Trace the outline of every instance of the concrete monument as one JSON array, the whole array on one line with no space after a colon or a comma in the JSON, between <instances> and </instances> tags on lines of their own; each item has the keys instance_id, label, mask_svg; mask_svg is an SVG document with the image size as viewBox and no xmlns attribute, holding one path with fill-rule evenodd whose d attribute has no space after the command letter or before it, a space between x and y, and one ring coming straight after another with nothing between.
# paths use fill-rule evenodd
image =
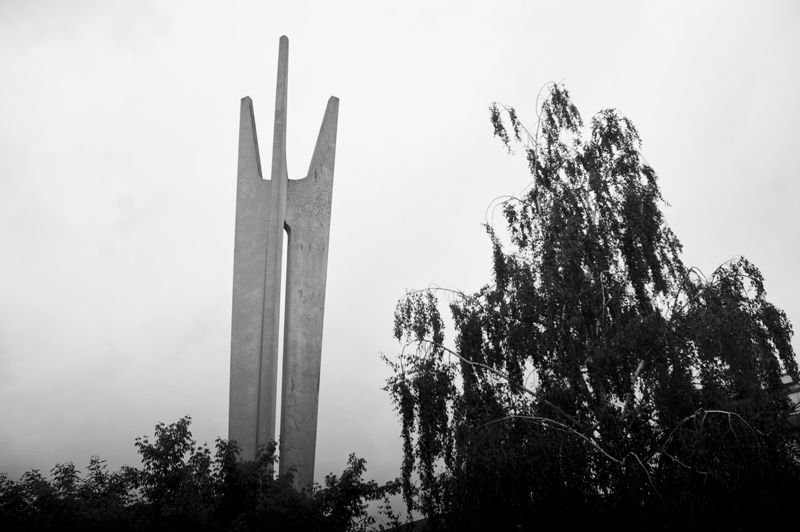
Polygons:
<instances>
[{"instance_id":1,"label":"concrete monument","mask_svg":"<svg viewBox=\"0 0 800 532\"><path fill-rule=\"evenodd\" d=\"M302 489L313 482L317 422L320 367L332 190L339 99L330 96L307 175L301 179L289 181L286 160L288 39L283 35L280 39L271 174L271 180L263 180L252 102L249 97L242 98L240 119L234 264L229 419L229 437L240 445L243 459L253 459L259 447L275 439L281 275L284 233L288 239L287 245L280 439L280 473L294 469L295 485Z\"/></svg>"}]
</instances>

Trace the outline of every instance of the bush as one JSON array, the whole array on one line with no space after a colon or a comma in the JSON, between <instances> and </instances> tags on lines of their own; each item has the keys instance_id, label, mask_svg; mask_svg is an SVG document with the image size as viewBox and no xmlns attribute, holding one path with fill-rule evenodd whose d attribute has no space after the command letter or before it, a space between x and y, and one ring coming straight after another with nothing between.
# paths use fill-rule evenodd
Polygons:
<instances>
[{"instance_id":1,"label":"bush","mask_svg":"<svg viewBox=\"0 0 800 532\"><path fill-rule=\"evenodd\" d=\"M381 485L361 478L366 470L366 461L351 454L346 468L340 476L327 475L324 484L300 493L293 488L291 475L276 476L273 472L277 461L276 445L272 443L259 451L256 461L240 461L237 443L217 438L213 455L209 446L195 443L190 430L191 418L187 416L172 424L157 423L153 440L145 436L136 439L135 443L142 462L140 469L126 466L115 472L109 472L105 461L93 456L83 476L72 463L56 464L46 478L37 469L26 472L17 482L0 473L0 530L100 530L133 531L146 530L239 531L271 529L284 530L333 531L383 529L367 511L369 502L384 500L383 512L392 526L399 524L388 503L388 497L400 490L396 481Z\"/></svg>"}]
</instances>

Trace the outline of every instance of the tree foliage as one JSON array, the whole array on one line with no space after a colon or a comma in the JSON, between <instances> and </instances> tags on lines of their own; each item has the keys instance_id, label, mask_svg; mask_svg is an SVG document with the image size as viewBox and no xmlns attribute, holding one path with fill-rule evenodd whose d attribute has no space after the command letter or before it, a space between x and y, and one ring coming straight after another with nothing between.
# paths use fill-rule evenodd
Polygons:
<instances>
[{"instance_id":1,"label":"tree foliage","mask_svg":"<svg viewBox=\"0 0 800 532\"><path fill-rule=\"evenodd\" d=\"M141 468L125 467L110 473L104 461L92 456L84 476L70 463L55 465L47 478L36 470L28 471L17 482L0 473L0 530L108 530L131 531L154 530L286 530L341 531L382 530L385 525L398 525L399 521L392 511L387 498L399 490L396 481L382 485L362 479L366 469L366 460L350 455L347 467L340 476L328 474L323 485L301 493L294 489L291 475L275 476L273 470L277 460L274 443L260 450L255 461L247 462L238 459L239 449L235 442L217 438L213 455L208 446L195 443L190 430L191 418L187 416L174 423L156 425L154 438L140 437L134 442L142 461ZM381 522L368 511L368 502L382 502L379 518L388 518Z\"/></svg>"},{"instance_id":2,"label":"tree foliage","mask_svg":"<svg viewBox=\"0 0 800 532\"><path fill-rule=\"evenodd\" d=\"M623 516L632 529L694 527L725 522L737 528L782 511L787 487L800 488L797 455L798 435L786 422L790 409L780 378L783 372L798 380L798 369L790 341L792 330L786 315L767 300L760 271L743 257L724 263L709 277L681 262L681 244L665 223L657 175L641 155L641 139L632 122L613 109L602 110L586 125L562 85L553 84L540 105L536 128L526 128L513 108L495 104L490 107L493 131L508 150L523 149L533 179L526 191L502 202L505 231L486 225L493 251L492 280L475 294L447 292L455 339L446 344L436 289L410 292L397 304L394 335L405 346L397 358L389 361L394 371L387 387L399 412L403 442L402 490L409 508L425 515L434 529L497 529L533 526L548 518L565 525L610 523Z\"/></svg>"}]
</instances>

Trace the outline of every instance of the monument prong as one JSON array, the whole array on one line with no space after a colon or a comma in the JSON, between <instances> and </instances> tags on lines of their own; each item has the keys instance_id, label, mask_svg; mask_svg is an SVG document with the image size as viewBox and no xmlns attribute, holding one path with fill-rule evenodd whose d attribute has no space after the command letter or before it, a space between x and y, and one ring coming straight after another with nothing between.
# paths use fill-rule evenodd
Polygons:
<instances>
[{"instance_id":1,"label":"monument prong","mask_svg":"<svg viewBox=\"0 0 800 532\"><path fill-rule=\"evenodd\" d=\"M288 40L287 36L281 36L279 42L279 54L275 101L272 167L271 180L288 179L288 173L286 165L286 139L288 95Z\"/></svg>"},{"instance_id":2,"label":"monument prong","mask_svg":"<svg viewBox=\"0 0 800 532\"><path fill-rule=\"evenodd\" d=\"M254 115L253 104L252 99L248 96L241 98L240 121L239 146L239 175L244 177L244 173L256 171L252 178L262 178L262 174L259 150Z\"/></svg>"},{"instance_id":3,"label":"monument prong","mask_svg":"<svg viewBox=\"0 0 800 532\"><path fill-rule=\"evenodd\" d=\"M269 181L262 179L252 102L244 97L241 104L234 269L229 426L229 438L240 445L243 459L255 459L258 448L275 439L281 274L284 233L288 235L286 266L286 297L284 313L284 338L280 457L280 472L293 470L296 488L309 487L313 482L331 202L339 100L332 96L328 102L307 175L301 180L289 181L286 161L286 138L288 71L288 40L284 35L280 39L276 95L271 176Z\"/></svg>"},{"instance_id":4,"label":"monument prong","mask_svg":"<svg viewBox=\"0 0 800 532\"><path fill-rule=\"evenodd\" d=\"M312 177L315 171L324 165L329 165L332 171L334 164L336 133L338 118L338 108L339 102L338 98L331 96L328 101L325 112L309 167L307 177Z\"/></svg>"},{"instance_id":5,"label":"monument prong","mask_svg":"<svg viewBox=\"0 0 800 532\"><path fill-rule=\"evenodd\" d=\"M270 183L262 178L252 101L248 96L241 99L237 185L237 200L234 261L232 327L230 379L237 386L231 386L229 402L229 435L233 435L242 449L242 456L256 456L259 413L258 406L259 376L261 372L262 329L266 262L267 218L267 203Z\"/></svg>"}]
</instances>

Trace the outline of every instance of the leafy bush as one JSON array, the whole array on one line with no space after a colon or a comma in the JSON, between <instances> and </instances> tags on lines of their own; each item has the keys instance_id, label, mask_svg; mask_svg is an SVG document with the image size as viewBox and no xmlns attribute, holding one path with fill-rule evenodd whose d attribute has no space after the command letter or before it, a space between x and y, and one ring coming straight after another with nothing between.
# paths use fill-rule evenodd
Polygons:
<instances>
[{"instance_id":1,"label":"leafy bush","mask_svg":"<svg viewBox=\"0 0 800 532\"><path fill-rule=\"evenodd\" d=\"M140 469L126 466L115 472L109 472L105 462L93 456L83 476L72 463L55 465L47 478L36 470L26 472L17 482L0 473L0 530L99 530L136 531L146 530L239 531L272 529L281 530L335 531L384 529L368 511L368 502L383 501L383 512L391 525L399 525L387 499L399 490L397 481L381 485L361 478L366 470L366 461L351 454L347 467L340 476L327 475L324 484L304 492L297 492L292 486L292 476L277 476L273 473L277 459L275 443L260 450L255 461L247 462L238 460L239 449L235 442L217 438L214 453L205 445L197 445L190 431L191 418L186 416L173 424L156 424L154 438L140 437L134 442L142 461Z\"/></svg>"}]
</instances>

